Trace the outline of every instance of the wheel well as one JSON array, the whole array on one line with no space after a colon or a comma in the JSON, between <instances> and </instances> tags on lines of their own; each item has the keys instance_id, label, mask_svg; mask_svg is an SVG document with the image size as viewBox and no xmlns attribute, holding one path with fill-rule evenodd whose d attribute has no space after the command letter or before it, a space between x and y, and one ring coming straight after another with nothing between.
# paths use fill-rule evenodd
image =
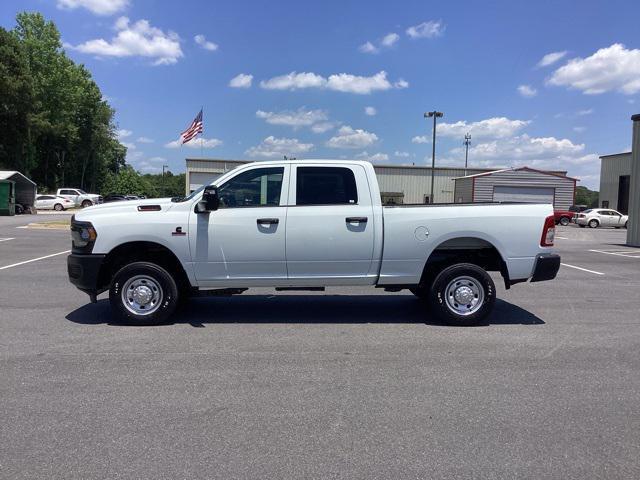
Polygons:
<instances>
[{"instance_id":1,"label":"wheel well","mask_svg":"<svg viewBox=\"0 0 640 480\"><path fill-rule=\"evenodd\" d=\"M448 266L459 263L470 263L478 266L487 271L498 271L502 274L507 290L510 286L508 270L505 262L495 246L485 240L472 237L461 237L448 240L437 246L426 261L419 285L429 288L438 273Z\"/></svg>"},{"instance_id":2,"label":"wheel well","mask_svg":"<svg viewBox=\"0 0 640 480\"><path fill-rule=\"evenodd\" d=\"M140 261L146 261L159 265L170 273L174 278L180 291L191 288L190 282L182 265L174 253L165 246L152 242L138 241L140 242L131 242L120 245L110 251L105 258L102 264L99 274L99 284L101 288L108 288L115 273L124 266L130 263Z\"/></svg>"}]
</instances>

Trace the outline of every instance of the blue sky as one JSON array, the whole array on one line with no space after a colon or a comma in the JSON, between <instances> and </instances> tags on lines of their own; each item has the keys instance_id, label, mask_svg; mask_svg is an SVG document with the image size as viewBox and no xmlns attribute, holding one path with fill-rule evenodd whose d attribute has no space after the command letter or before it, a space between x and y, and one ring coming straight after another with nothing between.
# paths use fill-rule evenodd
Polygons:
<instances>
[{"instance_id":1,"label":"blue sky","mask_svg":"<svg viewBox=\"0 0 640 480\"><path fill-rule=\"evenodd\" d=\"M422 117L424 111L435 109L445 112L438 126L437 165L464 165L463 135L471 133L470 166L528 166L568 170L589 187L598 187L599 155L629 150L631 142L631 114L640 112L640 38L637 33L640 3L633 1L418 1L396 2L364 1L256 1L46 0L20 0L0 3L0 20L3 27L12 28L17 11L38 10L58 25L69 56L85 64L116 111L122 141L129 146L128 161L142 171L158 172L165 163L173 172L183 171L185 156L200 156L201 149L172 144L202 106L205 124L203 154L209 157L260 160L288 155L303 158L367 158L377 163L431 164L431 124Z\"/></svg>"}]
</instances>

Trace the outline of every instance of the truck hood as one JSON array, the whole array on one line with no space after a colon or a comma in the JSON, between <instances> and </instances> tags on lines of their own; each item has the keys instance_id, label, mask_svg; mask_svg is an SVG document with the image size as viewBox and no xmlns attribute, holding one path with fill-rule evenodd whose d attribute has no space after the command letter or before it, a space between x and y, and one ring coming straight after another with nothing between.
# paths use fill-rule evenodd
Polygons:
<instances>
[{"instance_id":1,"label":"truck hood","mask_svg":"<svg viewBox=\"0 0 640 480\"><path fill-rule=\"evenodd\" d=\"M75 219L83 221L90 221L90 219L103 214L126 213L139 213L138 207L145 206L156 206L160 208L160 211L169 211L175 203L171 202L171 198L162 198L158 199L130 200L112 202L93 206L85 208L75 214Z\"/></svg>"}]
</instances>

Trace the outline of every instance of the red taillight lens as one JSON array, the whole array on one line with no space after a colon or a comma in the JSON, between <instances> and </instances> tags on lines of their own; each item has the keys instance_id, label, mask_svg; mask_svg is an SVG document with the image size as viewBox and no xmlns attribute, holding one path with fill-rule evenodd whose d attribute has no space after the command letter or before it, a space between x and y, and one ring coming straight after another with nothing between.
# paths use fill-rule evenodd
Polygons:
<instances>
[{"instance_id":1,"label":"red taillight lens","mask_svg":"<svg viewBox=\"0 0 640 480\"><path fill-rule=\"evenodd\" d=\"M540 244L543 247L550 247L554 245L555 229L555 223L554 216L553 215L546 217L542 233Z\"/></svg>"}]
</instances>

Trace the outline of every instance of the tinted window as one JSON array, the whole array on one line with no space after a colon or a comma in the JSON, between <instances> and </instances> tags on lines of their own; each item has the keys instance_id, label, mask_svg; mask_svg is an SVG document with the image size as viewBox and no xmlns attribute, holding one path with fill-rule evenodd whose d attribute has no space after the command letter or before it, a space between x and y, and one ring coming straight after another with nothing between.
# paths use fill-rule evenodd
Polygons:
<instances>
[{"instance_id":1,"label":"tinted window","mask_svg":"<svg viewBox=\"0 0 640 480\"><path fill-rule=\"evenodd\" d=\"M63 195L77 195L77 192L76 192L72 190L62 190L61 193Z\"/></svg>"},{"instance_id":2,"label":"tinted window","mask_svg":"<svg viewBox=\"0 0 640 480\"><path fill-rule=\"evenodd\" d=\"M303 205L357 204L358 199L355 178L352 170L347 168L339 167L297 167L297 176L296 205Z\"/></svg>"},{"instance_id":3,"label":"tinted window","mask_svg":"<svg viewBox=\"0 0 640 480\"><path fill-rule=\"evenodd\" d=\"M273 168L262 168L250 170L239 174L218 188L218 193L220 200L220 208L254 207L261 206L279 206L280 200L284 167L275 167Z\"/></svg>"},{"instance_id":4,"label":"tinted window","mask_svg":"<svg viewBox=\"0 0 640 480\"><path fill-rule=\"evenodd\" d=\"M49 196L44 195L42 196L38 196L36 200L48 200L53 198L55 197Z\"/></svg>"}]
</instances>

